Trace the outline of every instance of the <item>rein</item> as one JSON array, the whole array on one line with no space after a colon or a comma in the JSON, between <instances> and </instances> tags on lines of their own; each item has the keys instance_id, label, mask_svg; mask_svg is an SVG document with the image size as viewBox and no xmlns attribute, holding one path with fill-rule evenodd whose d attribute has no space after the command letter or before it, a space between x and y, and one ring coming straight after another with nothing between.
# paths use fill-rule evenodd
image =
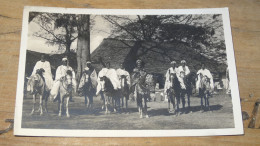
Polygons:
<instances>
[{"instance_id":1,"label":"rein","mask_svg":"<svg viewBox=\"0 0 260 146\"><path fill-rule=\"evenodd\" d=\"M62 82L62 86L67 92L68 88L68 84L65 84L64 86L64 82L67 82L67 79L65 75L61 81Z\"/></svg>"}]
</instances>

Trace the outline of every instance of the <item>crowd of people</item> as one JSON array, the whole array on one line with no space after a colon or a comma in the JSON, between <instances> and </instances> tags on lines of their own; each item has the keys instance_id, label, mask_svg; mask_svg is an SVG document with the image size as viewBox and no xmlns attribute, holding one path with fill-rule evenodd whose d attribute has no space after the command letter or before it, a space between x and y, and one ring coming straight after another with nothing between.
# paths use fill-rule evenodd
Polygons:
<instances>
[{"instance_id":1,"label":"crowd of people","mask_svg":"<svg viewBox=\"0 0 260 146\"><path fill-rule=\"evenodd\" d=\"M78 86L77 86L75 73L72 67L68 66L68 58L62 58L62 63L56 70L55 78L53 81L51 70L50 63L46 60L44 55L42 55L41 60L36 63L33 70L32 75L36 73L38 69L44 69L42 76L46 84L46 89L50 91L51 97L55 100L59 93L60 79L65 76L69 69L72 73L72 85L75 93L77 88L89 96L91 99L87 102L93 103L93 97L98 94L104 90L104 82L103 77L108 78L111 82L114 90L120 90L124 86L131 88L135 97L148 94L149 93L145 80L147 73L144 68L143 63L139 58L136 62L136 66L133 70L131 74L125 70L124 65L125 64L121 64L120 68L116 69L111 68L109 62L97 73L95 69L90 62L86 62L86 67L83 72ZM190 109L190 94L187 94L188 87L187 86L186 79L191 73L189 68L185 60L182 60L179 67L176 61L171 61L171 67L166 71L165 76L164 93L166 96L165 100L169 100L169 96L173 96L172 92L174 87L173 78L178 82L179 88L175 88L174 94L174 98L177 102L177 109L175 109L178 113L180 101L182 103L182 107L185 108L185 100L187 95L188 102L188 106ZM205 68L205 64L203 62L201 65L201 69L197 71L196 78L196 88L199 92L201 97L201 106L203 105L203 101L204 97L203 93L209 94L214 88L213 77L210 71ZM202 81L204 81L204 78L206 78L208 82L208 87L206 84L207 93L204 91ZM73 102L72 96L69 101ZM86 81L89 84L85 85ZM83 89L83 86L88 87Z\"/></svg>"}]
</instances>

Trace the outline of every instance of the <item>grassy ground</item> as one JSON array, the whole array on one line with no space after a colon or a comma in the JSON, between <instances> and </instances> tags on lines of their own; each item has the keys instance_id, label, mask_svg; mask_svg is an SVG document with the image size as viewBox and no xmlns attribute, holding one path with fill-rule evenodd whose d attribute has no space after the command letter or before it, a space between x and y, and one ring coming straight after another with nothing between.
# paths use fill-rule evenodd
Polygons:
<instances>
[{"instance_id":1,"label":"grassy ground","mask_svg":"<svg viewBox=\"0 0 260 146\"><path fill-rule=\"evenodd\" d=\"M22 128L58 129L95 129L104 130L108 129L115 130L134 130L147 129L151 130L168 129L206 129L229 128L234 128L234 123L231 96L223 94L218 94L210 98L210 103L211 111L200 112L200 98L196 97L191 97L191 107L192 113L182 114L176 117L171 113L167 113L167 102L160 101L152 102L148 102L148 112L151 118L146 118L140 119L135 102L129 100L129 108L128 112L124 112L112 113L107 116L101 108L101 104L100 97L94 97L94 105L92 111L88 111L85 106L83 97L72 97L76 102L70 102L69 106L70 108L70 118L67 118L64 114L62 117L58 117L58 103L48 102L48 107L49 113L45 113L41 116L37 113L30 115L32 104L32 98L29 96L24 98L23 109ZM35 108L38 109L38 103Z\"/></svg>"}]
</instances>

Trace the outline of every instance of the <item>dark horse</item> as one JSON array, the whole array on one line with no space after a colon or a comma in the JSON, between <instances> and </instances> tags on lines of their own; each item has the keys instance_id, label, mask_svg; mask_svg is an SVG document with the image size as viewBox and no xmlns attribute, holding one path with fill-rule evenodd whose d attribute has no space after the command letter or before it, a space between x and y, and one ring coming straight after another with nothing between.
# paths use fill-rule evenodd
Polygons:
<instances>
[{"instance_id":1,"label":"dark horse","mask_svg":"<svg viewBox=\"0 0 260 146\"><path fill-rule=\"evenodd\" d=\"M186 87L186 91L188 102L188 108L190 108L190 96L193 94L193 90L195 86L196 82L196 73L192 72L191 73L186 76L185 75L184 82Z\"/></svg>"},{"instance_id":2,"label":"dark horse","mask_svg":"<svg viewBox=\"0 0 260 146\"><path fill-rule=\"evenodd\" d=\"M168 112L170 113L171 111L170 104L172 104L174 112L174 113L178 112L179 108L177 108L178 110L176 111L176 103L177 97L179 93L181 86L180 88L180 84L177 77L175 73L171 73L170 76L170 83L171 85L169 89L167 89L166 94L167 92L168 102ZM177 107L179 107L178 104Z\"/></svg>"},{"instance_id":3,"label":"dark horse","mask_svg":"<svg viewBox=\"0 0 260 146\"><path fill-rule=\"evenodd\" d=\"M200 80L199 95L201 99L201 111L203 107L203 99L204 97L205 104L205 108L209 108L207 109L210 110L209 102L209 98L211 90L210 83L210 78L206 77L208 76L202 76L204 75L200 74L201 80Z\"/></svg>"},{"instance_id":4,"label":"dark horse","mask_svg":"<svg viewBox=\"0 0 260 146\"><path fill-rule=\"evenodd\" d=\"M119 91L114 89L113 86L113 85L109 78L105 76L102 77L100 77L101 85L102 83L102 88L100 93L103 101L103 107L104 105L106 112L104 113L108 114L109 112L109 106L112 101L112 106L115 113L117 110L117 106L120 106L119 99Z\"/></svg>"},{"instance_id":5,"label":"dark horse","mask_svg":"<svg viewBox=\"0 0 260 146\"><path fill-rule=\"evenodd\" d=\"M81 78L79 85L79 92L82 93L85 99L85 104L87 108L92 108L93 102L93 97L95 94L96 89L95 89L94 85L93 85L91 80L90 75L88 72L84 72Z\"/></svg>"},{"instance_id":6,"label":"dark horse","mask_svg":"<svg viewBox=\"0 0 260 146\"><path fill-rule=\"evenodd\" d=\"M47 102L49 93L46 89L46 86L45 81L43 75L44 69L41 68L36 71L36 74L35 74L30 77L26 79L28 79L27 86L27 91L31 94L33 95L33 107L31 112L31 116L35 111L36 96L39 95L40 99L40 103L39 107L40 115L44 114L43 113L43 101L45 101L45 111L48 112L47 107Z\"/></svg>"},{"instance_id":7,"label":"dark horse","mask_svg":"<svg viewBox=\"0 0 260 146\"><path fill-rule=\"evenodd\" d=\"M121 75L121 84L120 82L121 86L120 93L120 98L122 107L122 109L125 105L126 111L128 107L128 103L130 91L129 87L127 83L127 79L125 75Z\"/></svg>"}]
</instances>

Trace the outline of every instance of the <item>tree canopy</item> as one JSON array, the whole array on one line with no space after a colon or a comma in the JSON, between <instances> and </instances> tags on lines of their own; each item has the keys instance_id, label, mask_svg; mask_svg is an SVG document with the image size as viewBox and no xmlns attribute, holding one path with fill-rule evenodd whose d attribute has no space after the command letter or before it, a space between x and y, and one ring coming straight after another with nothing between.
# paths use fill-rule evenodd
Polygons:
<instances>
[{"instance_id":1,"label":"tree canopy","mask_svg":"<svg viewBox=\"0 0 260 146\"><path fill-rule=\"evenodd\" d=\"M111 15L103 16L103 18L109 22L113 28L112 33L110 37L115 38L121 40L134 40L140 42L148 41L149 42L154 42L159 45L165 42L177 42L183 43L190 47L194 49L199 53L209 58L217 61L220 63L224 63L226 60L225 46L223 26L222 20L222 16L217 14L212 15L208 14L204 14L202 15L148 15L140 16L142 15L132 16L117 16Z\"/></svg>"}]
</instances>

